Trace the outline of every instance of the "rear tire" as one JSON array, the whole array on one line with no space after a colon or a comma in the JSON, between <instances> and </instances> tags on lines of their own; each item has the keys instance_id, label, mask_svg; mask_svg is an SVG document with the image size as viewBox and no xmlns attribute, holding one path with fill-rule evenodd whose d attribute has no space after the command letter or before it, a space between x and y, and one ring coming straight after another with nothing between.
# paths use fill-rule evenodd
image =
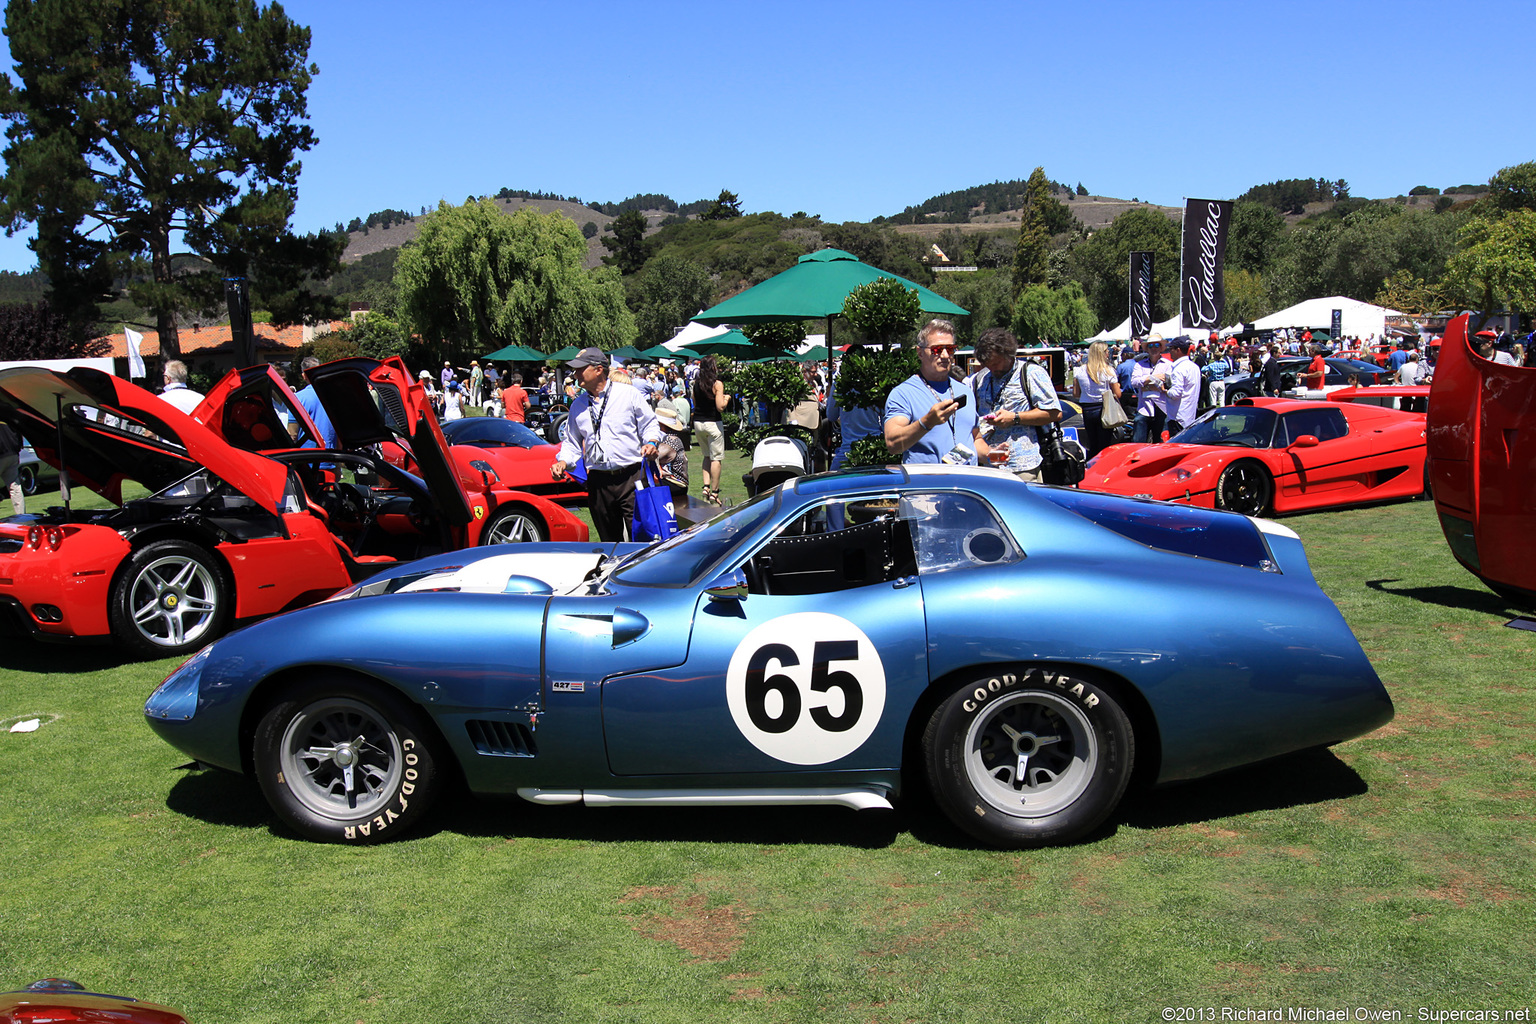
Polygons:
<instances>
[{"instance_id":1,"label":"rear tire","mask_svg":"<svg viewBox=\"0 0 1536 1024\"><path fill-rule=\"evenodd\" d=\"M109 598L109 620L114 637L140 654L157 658L191 654L224 633L232 616L234 589L221 562L210 551L194 543L179 540L161 540L133 551L119 570Z\"/></svg>"},{"instance_id":2,"label":"rear tire","mask_svg":"<svg viewBox=\"0 0 1536 1024\"><path fill-rule=\"evenodd\" d=\"M25 496L32 496L38 491L38 474L36 468L31 464L18 467L18 480Z\"/></svg>"},{"instance_id":3,"label":"rear tire","mask_svg":"<svg viewBox=\"0 0 1536 1024\"><path fill-rule=\"evenodd\" d=\"M1134 735L1129 719L1107 688L1086 679L1033 666L1021 671L982 676L956 690L935 709L923 734L923 754L934 801L955 824L979 840L998 847L1019 848L1073 842L1094 830L1115 810L1126 790L1134 761Z\"/></svg>"},{"instance_id":4,"label":"rear tire","mask_svg":"<svg viewBox=\"0 0 1536 1024\"><path fill-rule=\"evenodd\" d=\"M283 823L304 837L324 842L374 843L405 834L429 810L441 786L442 763L437 754L432 729L415 706L383 686L351 679L322 676L290 689L262 717L253 738L253 763L262 792Z\"/></svg>"},{"instance_id":5,"label":"rear tire","mask_svg":"<svg viewBox=\"0 0 1536 1024\"><path fill-rule=\"evenodd\" d=\"M1240 459L1228 465L1219 476L1215 493L1215 503L1218 508L1250 516L1260 517L1269 514L1274 492L1273 480L1268 470L1260 463L1252 459Z\"/></svg>"}]
</instances>

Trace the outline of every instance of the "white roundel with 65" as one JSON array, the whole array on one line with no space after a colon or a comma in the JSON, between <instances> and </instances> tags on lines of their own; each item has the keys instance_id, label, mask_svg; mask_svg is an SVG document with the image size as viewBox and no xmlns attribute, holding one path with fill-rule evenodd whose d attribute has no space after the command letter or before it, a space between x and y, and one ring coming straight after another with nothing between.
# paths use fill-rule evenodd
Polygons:
<instances>
[{"instance_id":1,"label":"white roundel with 65","mask_svg":"<svg viewBox=\"0 0 1536 1024\"><path fill-rule=\"evenodd\" d=\"M776 760L799 765L826 764L853 753L870 737L881 717L886 697L886 674L877 649L864 632L846 619L823 612L800 612L771 619L748 632L734 652L726 674L727 704L736 726L754 747Z\"/></svg>"}]
</instances>

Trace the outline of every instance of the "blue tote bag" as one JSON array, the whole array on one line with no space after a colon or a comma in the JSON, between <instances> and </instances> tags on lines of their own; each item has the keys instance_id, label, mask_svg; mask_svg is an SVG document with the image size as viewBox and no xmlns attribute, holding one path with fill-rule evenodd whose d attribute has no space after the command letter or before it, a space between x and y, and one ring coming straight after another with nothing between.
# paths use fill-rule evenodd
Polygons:
<instances>
[{"instance_id":1,"label":"blue tote bag","mask_svg":"<svg viewBox=\"0 0 1536 1024\"><path fill-rule=\"evenodd\" d=\"M647 459L643 461L642 479L636 482L635 493L635 512L631 526L631 540L646 541L669 538L679 532L675 515L671 487L657 475L651 460Z\"/></svg>"}]
</instances>

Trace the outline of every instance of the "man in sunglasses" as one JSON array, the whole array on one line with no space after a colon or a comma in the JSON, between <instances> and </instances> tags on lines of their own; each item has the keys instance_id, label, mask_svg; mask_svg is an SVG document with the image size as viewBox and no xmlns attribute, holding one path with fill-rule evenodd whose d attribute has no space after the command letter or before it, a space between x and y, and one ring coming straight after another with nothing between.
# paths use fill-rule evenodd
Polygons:
<instances>
[{"instance_id":1,"label":"man in sunglasses","mask_svg":"<svg viewBox=\"0 0 1536 1024\"><path fill-rule=\"evenodd\" d=\"M942 461L973 465L987 458L988 448L979 430L975 398L967 384L951 377L956 347L954 326L946 320L933 319L918 334L919 371L892 390L884 409L884 438L889 452L901 456L904 463L937 463Z\"/></svg>"}]
</instances>

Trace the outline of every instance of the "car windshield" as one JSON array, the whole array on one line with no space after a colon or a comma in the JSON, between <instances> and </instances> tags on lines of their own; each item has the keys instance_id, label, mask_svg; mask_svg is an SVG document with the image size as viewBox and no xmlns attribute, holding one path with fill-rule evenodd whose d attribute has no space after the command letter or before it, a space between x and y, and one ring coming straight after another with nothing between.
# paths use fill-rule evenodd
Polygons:
<instances>
[{"instance_id":1,"label":"car windshield","mask_svg":"<svg viewBox=\"0 0 1536 1024\"><path fill-rule=\"evenodd\" d=\"M618 568L613 578L629 585L660 587L680 587L692 584L729 554L745 539L751 536L772 514L778 505L779 488L769 490L705 523L646 550Z\"/></svg>"},{"instance_id":2,"label":"car windshield","mask_svg":"<svg viewBox=\"0 0 1536 1024\"><path fill-rule=\"evenodd\" d=\"M1173 443L1266 448L1271 446L1276 419L1275 412L1265 408L1248 406L1228 406L1209 411L1169 441Z\"/></svg>"},{"instance_id":3,"label":"car windshield","mask_svg":"<svg viewBox=\"0 0 1536 1024\"><path fill-rule=\"evenodd\" d=\"M447 421L442 424L443 433L450 444L489 447L518 447L527 449L548 444L545 440L523 424L502 418L481 416Z\"/></svg>"}]
</instances>

